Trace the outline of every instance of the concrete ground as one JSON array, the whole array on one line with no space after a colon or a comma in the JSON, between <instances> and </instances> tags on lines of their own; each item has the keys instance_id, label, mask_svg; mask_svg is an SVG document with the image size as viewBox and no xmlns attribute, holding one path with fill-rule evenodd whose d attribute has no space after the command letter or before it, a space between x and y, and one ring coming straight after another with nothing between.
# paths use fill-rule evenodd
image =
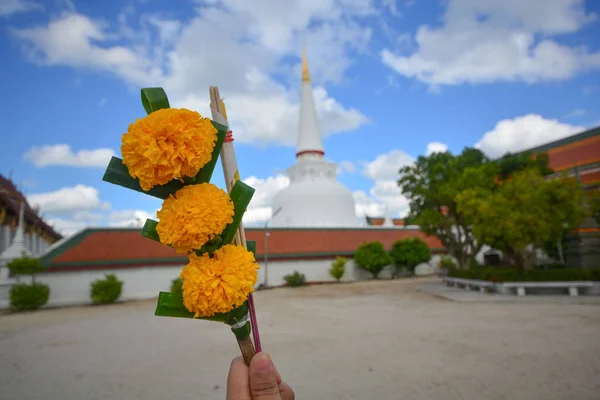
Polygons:
<instances>
[{"instance_id":1,"label":"concrete ground","mask_svg":"<svg viewBox=\"0 0 600 400\"><path fill-rule=\"evenodd\" d=\"M433 278L316 286L297 289L279 289L257 292L256 297L263 346L273 357L282 376L295 390L298 399L527 399L600 399L600 306L596 304L564 304L497 302L455 302L415 290L420 285L436 282ZM226 375L231 359L239 354L234 338L226 326L212 322L153 317L153 301L146 301L101 307L79 307L0 316L0 396L3 400L190 399L224 399Z\"/></svg>"}]
</instances>

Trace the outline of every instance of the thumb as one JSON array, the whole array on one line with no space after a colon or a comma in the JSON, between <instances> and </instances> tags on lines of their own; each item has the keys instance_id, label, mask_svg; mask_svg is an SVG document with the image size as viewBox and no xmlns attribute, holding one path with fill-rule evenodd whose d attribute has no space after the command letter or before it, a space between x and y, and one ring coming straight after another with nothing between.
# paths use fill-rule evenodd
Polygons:
<instances>
[{"instance_id":1,"label":"thumb","mask_svg":"<svg viewBox=\"0 0 600 400\"><path fill-rule=\"evenodd\" d=\"M250 393L253 400L280 400L279 387L277 381L277 374L271 359L268 354L262 352L257 354L251 359L249 375Z\"/></svg>"}]
</instances>

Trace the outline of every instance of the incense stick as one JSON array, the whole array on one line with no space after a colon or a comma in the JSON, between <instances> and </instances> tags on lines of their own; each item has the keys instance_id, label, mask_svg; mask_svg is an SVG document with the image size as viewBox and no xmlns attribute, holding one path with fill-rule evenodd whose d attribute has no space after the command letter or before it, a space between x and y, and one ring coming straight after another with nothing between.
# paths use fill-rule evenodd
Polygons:
<instances>
[{"instance_id":1,"label":"incense stick","mask_svg":"<svg viewBox=\"0 0 600 400\"><path fill-rule=\"evenodd\" d=\"M225 139L221 153L221 158L227 191L229 192L235 183L240 177L237 165L237 162L233 146L233 136L231 130L229 130ZM225 107L220 95L217 87L209 87L210 106L212 115L212 119L216 122L229 127ZM252 292L248 297L248 305L252 336L257 353L262 350L256 315L255 307ZM244 228L241 222L233 242L247 248Z\"/></svg>"}]
</instances>

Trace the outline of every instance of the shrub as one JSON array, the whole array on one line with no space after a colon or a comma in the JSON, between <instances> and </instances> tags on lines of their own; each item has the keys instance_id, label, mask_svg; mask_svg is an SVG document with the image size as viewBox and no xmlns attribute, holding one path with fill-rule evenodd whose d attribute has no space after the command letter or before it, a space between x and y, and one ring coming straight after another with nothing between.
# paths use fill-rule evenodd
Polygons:
<instances>
[{"instance_id":1,"label":"shrub","mask_svg":"<svg viewBox=\"0 0 600 400\"><path fill-rule=\"evenodd\" d=\"M374 278L376 279L383 268L388 265L392 264L394 260L386 250L381 242L376 241L376 242L365 243L356 250L354 257L356 264L360 267L372 273Z\"/></svg>"},{"instance_id":2,"label":"shrub","mask_svg":"<svg viewBox=\"0 0 600 400\"><path fill-rule=\"evenodd\" d=\"M26 256L22 256L22 257L11 260L6 266L9 270L11 274L16 276L23 275L31 275L34 282L34 275L43 271L44 269L39 259Z\"/></svg>"},{"instance_id":3,"label":"shrub","mask_svg":"<svg viewBox=\"0 0 600 400\"><path fill-rule=\"evenodd\" d=\"M453 268L449 270L448 276L459 278L484 280L497 282L534 281L532 282L549 281L600 281L600 269L596 268L556 268L543 270L537 269L530 269L526 270L515 268L491 268L481 267L474 269L461 269Z\"/></svg>"},{"instance_id":4,"label":"shrub","mask_svg":"<svg viewBox=\"0 0 600 400\"><path fill-rule=\"evenodd\" d=\"M18 283L12 286L10 293L10 302L12 307L18 310L29 310L36 309L47 303L49 298L50 290L49 286L41 283L25 284Z\"/></svg>"},{"instance_id":5,"label":"shrub","mask_svg":"<svg viewBox=\"0 0 600 400\"><path fill-rule=\"evenodd\" d=\"M344 275L345 269L345 265L347 261L348 260L344 257L338 256L334 262L333 261L332 266L329 270L330 275L339 282L343 275Z\"/></svg>"},{"instance_id":6,"label":"shrub","mask_svg":"<svg viewBox=\"0 0 600 400\"><path fill-rule=\"evenodd\" d=\"M120 297L122 290L123 282L118 280L115 274L108 274L105 279L95 280L91 285L91 297L93 304L103 304L114 303Z\"/></svg>"},{"instance_id":7,"label":"shrub","mask_svg":"<svg viewBox=\"0 0 600 400\"><path fill-rule=\"evenodd\" d=\"M183 279L182 278L178 278L174 280L173 279L171 285L170 292L174 293L178 293L181 294L182 292Z\"/></svg>"},{"instance_id":8,"label":"shrub","mask_svg":"<svg viewBox=\"0 0 600 400\"><path fill-rule=\"evenodd\" d=\"M396 241L393 245L390 253L397 268L402 267L406 267L410 272L414 272L415 267L420 264L429 261L431 257L431 250L427 244L427 243L420 239L415 237L416 238L409 238Z\"/></svg>"},{"instance_id":9,"label":"shrub","mask_svg":"<svg viewBox=\"0 0 600 400\"><path fill-rule=\"evenodd\" d=\"M305 285L306 281L305 275L296 271L292 274L288 275L286 275L283 277L287 284L292 287L296 287Z\"/></svg>"}]
</instances>

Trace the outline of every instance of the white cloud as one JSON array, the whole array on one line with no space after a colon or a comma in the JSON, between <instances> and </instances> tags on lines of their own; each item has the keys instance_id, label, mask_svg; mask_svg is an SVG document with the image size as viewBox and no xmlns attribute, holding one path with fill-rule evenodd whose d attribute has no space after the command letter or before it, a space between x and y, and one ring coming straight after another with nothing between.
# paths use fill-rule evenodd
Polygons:
<instances>
[{"instance_id":1,"label":"white cloud","mask_svg":"<svg viewBox=\"0 0 600 400\"><path fill-rule=\"evenodd\" d=\"M403 217L409 212L409 203L407 198L403 196L397 182L400 176L399 171L402 167L413 164L416 159L399 149L393 149L390 152L378 155L373 161L364 163L364 174L373 180L373 183L368 194L363 191L354 191L356 213L360 217L367 215L372 217L381 216L386 216L390 217L395 216Z\"/></svg>"},{"instance_id":2,"label":"white cloud","mask_svg":"<svg viewBox=\"0 0 600 400\"><path fill-rule=\"evenodd\" d=\"M119 18L118 29L103 21L95 21L86 16L72 12L63 14L48 24L14 31L16 37L21 39L30 58L41 65L60 65L108 72L133 85L159 85L165 87L173 106L193 108L203 114L209 114L207 90L210 85L218 85L227 105L231 125L238 141L249 143L274 143L293 145L297 130L300 80L299 61L290 62L291 57L299 57L302 39L306 39L312 75L321 83L341 80L351 61L349 51L362 51L370 40L370 30L361 26L357 21L373 12L370 0L296 0L283 2L272 0L249 4L238 0L227 0L219 6L206 5L197 8L197 14L185 25L153 15L139 16L143 29L135 32L127 22L136 14L124 13ZM324 136L357 128L368 121L362 113L331 98L323 87L316 86L314 95ZM147 38L159 36L154 42ZM120 45L113 44L118 38Z\"/></svg>"},{"instance_id":3,"label":"white cloud","mask_svg":"<svg viewBox=\"0 0 600 400\"><path fill-rule=\"evenodd\" d=\"M467 83L485 83L497 81L516 81L535 82L567 79L584 70L600 67L600 52L594 52L583 46L568 46L552 39L557 36L577 32L587 23L595 18L594 14L585 12L583 0L532 0L528 1L514 0L499 1L489 0L449 0L442 21L442 27L419 26L414 39L417 51L396 54L387 49L382 50L381 57L384 64L406 77L413 78L433 86Z\"/></svg>"},{"instance_id":4,"label":"white cloud","mask_svg":"<svg viewBox=\"0 0 600 400\"><path fill-rule=\"evenodd\" d=\"M110 208L110 204L99 199L99 194L97 189L92 187L79 184L73 187L65 187L53 192L40 193L27 196L29 203L33 206L39 206L43 213L52 214L60 214L65 215L79 211L106 210Z\"/></svg>"},{"instance_id":5,"label":"white cloud","mask_svg":"<svg viewBox=\"0 0 600 400\"><path fill-rule=\"evenodd\" d=\"M90 226L89 222L83 221L77 221L73 219L57 218L49 218L45 221L63 235L68 237Z\"/></svg>"},{"instance_id":6,"label":"white cloud","mask_svg":"<svg viewBox=\"0 0 600 400\"><path fill-rule=\"evenodd\" d=\"M427 145L426 156L430 155L434 153L442 153L447 151L448 146L445 144L438 142L432 142Z\"/></svg>"},{"instance_id":7,"label":"white cloud","mask_svg":"<svg viewBox=\"0 0 600 400\"><path fill-rule=\"evenodd\" d=\"M375 217L381 216L386 212L385 205L380 202L367 194L366 192L360 190L353 192L353 196L355 201L355 210L357 217L361 218L367 216Z\"/></svg>"},{"instance_id":8,"label":"white cloud","mask_svg":"<svg viewBox=\"0 0 600 400\"><path fill-rule=\"evenodd\" d=\"M31 11L42 10L43 6L37 2L25 0L0 0L0 17L7 17L17 13L29 12Z\"/></svg>"},{"instance_id":9,"label":"white cloud","mask_svg":"<svg viewBox=\"0 0 600 400\"><path fill-rule=\"evenodd\" d=\"M150 213L144 210L131 210L124 210L114 211L109 214L108 218L109 226L114 227L143 227L143 226L147 219L152 219L157 220L156 210L154 213Z\"/></svg>"},{"instance_id":10,"label":"white cloud","mask_svg":"<svg viewBox=\"0 0 600 400\"><path fill-rule=\"evenodd\" d=\"M539 115L535 114L530 114L523 116L499 121L492 130L485 133L475 146L480 149L493 159L501 156L508 152L518 152L569 136L584 130L586 128L567 124L554 119L546 119Z\"/></svg>"},{"instance_id":11,"label":"white cloud","mask_svg":"<svg viewBox=\"0 0 600 400\"><path fill-rule=\"evenodd\" d=\"M255 193L247 210L243 218L243 222L246 224L254 224L267 221L271 216L272 212L271 203L274 196L278 191L288 186L289 184L289 178L283 175L279 174L278 175L264 179L253 176L244 179L244 182L255 189Z\"/></svg>"},{"instance_id":12,"label":"white cloud","mask_svg":"<svg viewBox=\"0 0 600 400\"><path fill-rule=\"evenodd\" d=\"M112 149L102 148L91 150L81 150L76 153L74 153L69 145L65 144L59 144L57 145L47 145L40 147L35 147L28 150L24 155L24 159L28 160L38 167L44 167L56 165L82 167L106 167L111 158L115 154Z\"/></svg>"},{"instance_id":13,"label":"white cloud","mask_svg":"<svg viewBox=\"0 0 600 400\"><path fill-rule=\"evenodd\" d=\"M412 164L415 160L413 157L399 149L392 149L390 152L378 155L374 160L365 164L364 173L370 178L374 180L381 180L398 179L399 175L399 170L404 166Z\"/></svg>"}]
</instances>

